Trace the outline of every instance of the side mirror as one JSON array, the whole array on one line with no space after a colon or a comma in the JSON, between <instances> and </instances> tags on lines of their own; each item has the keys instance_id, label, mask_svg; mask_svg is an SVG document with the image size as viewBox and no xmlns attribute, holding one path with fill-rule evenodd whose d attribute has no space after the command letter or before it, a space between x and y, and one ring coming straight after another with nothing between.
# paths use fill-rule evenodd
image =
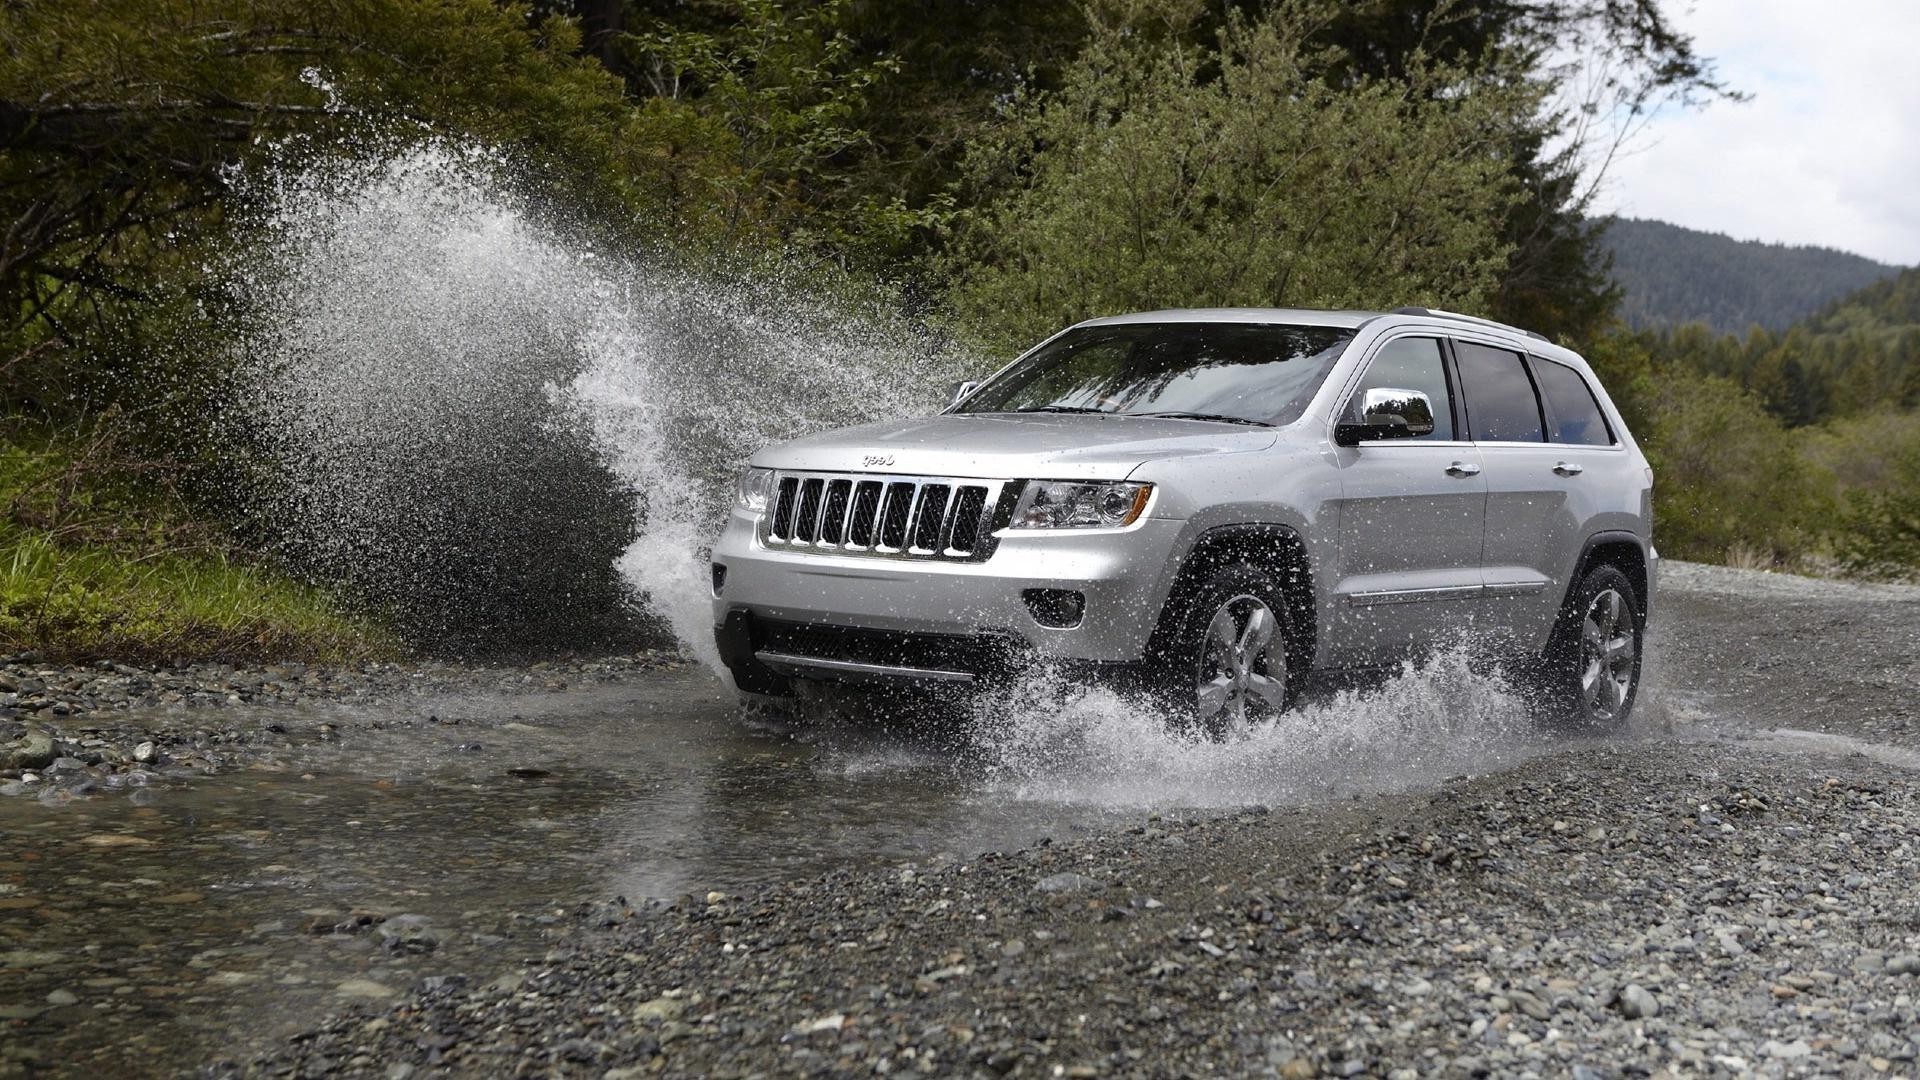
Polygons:
<instances>
[{"instance_id":1,"label":"side mirror","mask_svg":"<svg viewBox=\"0 0 1920 1080\"><path fill-rule=\"evenodd\" d=\"M1365 391L1349 411L1349 417L1336 425L1335 440L1338 445L1351 446L1363 441L1419 437L1431 434L1436 429L1431 399L1422 392L1397 388L1373 388Z\"/></svg>"},{"instance_id":2,"label":"side mirror","mask_svg":"<svg viewBox=\"0 0 1920 1080\"><path fill-rule=\"evenodd\" d=\"M977 381L961 381L953 385L949 408L956 406L976 389L981 384Z\"/></svg>"}]
</instances>

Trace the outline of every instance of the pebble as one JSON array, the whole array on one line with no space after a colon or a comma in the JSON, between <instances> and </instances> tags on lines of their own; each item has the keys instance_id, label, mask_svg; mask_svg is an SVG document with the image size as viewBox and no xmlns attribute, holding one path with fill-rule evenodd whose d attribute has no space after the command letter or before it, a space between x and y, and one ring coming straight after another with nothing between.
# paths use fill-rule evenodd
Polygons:
<instances>
[{"instance_id":1,"label":"pebble","mask_svg":"<svg viewBox=\"0 0 1920 1080\"><path fill-rule=\"evenodd\" d=\"M1054 894L1093 891L1100 891L1106 887L1099 880L1073 872L1061 872L1041 878L1035 885L1036 889L1043 893Z\"/></svg>"},{"instance_id":2,"label":"pebble","mask_svg":"<svg viewBox=\"0 0 1920 1080\"><path fill-rule=\"evenodd\" d=\"M1630 984L1620 992L1619 1007L1622 1014L1629 1019L1642 1019L1657 1016L1660 1010L1660 1002L1653 994L1636 984Z\"/></svg>"}]
</instances>

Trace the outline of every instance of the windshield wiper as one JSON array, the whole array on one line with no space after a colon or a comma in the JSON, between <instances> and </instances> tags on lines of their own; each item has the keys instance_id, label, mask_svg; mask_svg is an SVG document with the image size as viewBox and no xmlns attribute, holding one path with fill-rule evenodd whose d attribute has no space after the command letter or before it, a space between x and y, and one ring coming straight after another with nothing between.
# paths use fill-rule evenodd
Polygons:
<instances>
[{"instance_id":1,"label":"windshield wiper","mask_svg":"<svg viewBox=\"0 0 1920 1080\"><path fill-rule=\"evenodd\" d=\"M1242 417L1220 414L1177 411L1156 411L1158 412L1126 413L1121 415L1163 418L1173 418L1230 423L1251 426L1272 427L1273 425L1267 422Z\"/></svg>"},{"instance_id":2,"label":"windshield wiper","mask_svg":"<svg viewBox=\"0 0 1920 1080\"><path fill-rule=\"evenodd\" d=\"M1115 415L1109 411L1095 408L1054 405L1020 407L1014 412L1025 413L1053 413Z\"/></svg>"}]
</instances>

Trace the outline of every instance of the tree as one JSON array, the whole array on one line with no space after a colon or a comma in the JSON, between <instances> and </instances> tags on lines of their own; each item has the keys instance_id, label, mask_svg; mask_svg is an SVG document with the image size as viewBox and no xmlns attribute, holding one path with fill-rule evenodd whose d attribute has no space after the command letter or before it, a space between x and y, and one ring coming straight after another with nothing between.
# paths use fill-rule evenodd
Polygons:
<instances>
[{"instance_id":1,"label":"tree","mask_svg":"<svg viewBox=\"0 0 1920 1080\"><path fill-rule=\"evenodd\" d=\"M164 292L166 273L194 276L193 243L220 230L232 172L304 133L351 141L377 131L380 123L424 124L518 148L580 191L628 189L634 161L621 136L627 118L617 83L596 64L576 57L577 34L566 20L533 21L524 6L487 0L363 0L315 3L293 0L16 0L0 13L0 236L0 294L9 356L42 341L73 338L80 323L104 329L125 318L124 304Z\"/></svg>"},{"instance_id":2,"label":"tree","mask_svg":"<svg viewBox=\"0 0 1920 1080\"><path fill-rule=\"evenodd\" d=\"M1327 78L1345 55L1311 45L1329 8L1286 1L1257 19L1231 15L1212 46L1191 44L1198 10L1192 3L1115 5L1095 11L1090 43L1066 72L1059 90L1026 98L969 161L969 180L981 203L960 216L950 263L961 310L999 335L1025 340L1088 315L1142 307L1192 305L1392 306L1407 302L1476 309L1495 291L1507 256L1497 227L1518 194L1511 177L1510 133L1538 109L1538 87L1514 71L1421 61L1399 77Z\"/></svg>"}]
</instances>

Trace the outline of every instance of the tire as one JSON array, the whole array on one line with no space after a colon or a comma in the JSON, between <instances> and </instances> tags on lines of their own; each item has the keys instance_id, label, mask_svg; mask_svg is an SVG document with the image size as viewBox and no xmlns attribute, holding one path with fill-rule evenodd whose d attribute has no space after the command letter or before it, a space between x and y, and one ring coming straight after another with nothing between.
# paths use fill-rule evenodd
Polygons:
<instances>
[{"instance_id":1,"label":"tire","mask_svg":"<svg viewBox=\"0 0 1920 1080\"><path fill-rule=\"evenodd\" d=\"M1644 626L1637 595L1627 576L1612 565L1599 565L1587 570L1563 608L1543 657L1538 682L1547 718L1559 724L1587 730L1618 730L1627 724L1640 687Z\"/></svg>"},{"instance_id":2,"label":"tire","mask_svg":"<svg viewBox=\"0 0 1920 1080\"><path fill-rule=\"evenodd\" d=\"M1234 562L1213 570L1196 582L1187 584L1168 606L1173 628L1152 672L1156 692L1176 726L1216 740L1254 723L1278 716L1291 704L1294 688L1288 667L1289 613L1283 592L1274 576L1248 563Z\"/></svg>"}]
</instances>

